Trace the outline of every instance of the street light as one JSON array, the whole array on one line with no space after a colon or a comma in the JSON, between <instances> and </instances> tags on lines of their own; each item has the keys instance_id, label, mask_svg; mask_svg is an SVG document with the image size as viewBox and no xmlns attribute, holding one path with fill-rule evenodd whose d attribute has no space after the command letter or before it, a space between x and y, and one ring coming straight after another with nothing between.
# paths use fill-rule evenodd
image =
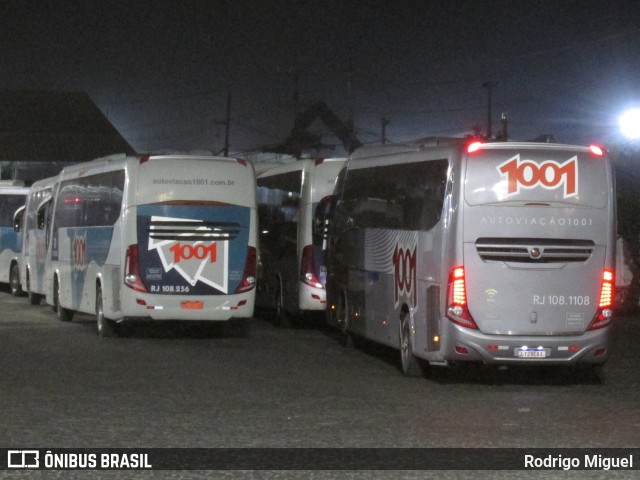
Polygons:
<instances>
[{"instance_id":1,"label":"street light","mask_svg":"<svg viewBox=\"0 0 640 480\"><path fill-rule=\"evenodd\" d=\"M619 125L622 133L630 140L640 138L640 108L634 108L627 111L620 116L619 121Z\"/></svg>"}]
</instances>

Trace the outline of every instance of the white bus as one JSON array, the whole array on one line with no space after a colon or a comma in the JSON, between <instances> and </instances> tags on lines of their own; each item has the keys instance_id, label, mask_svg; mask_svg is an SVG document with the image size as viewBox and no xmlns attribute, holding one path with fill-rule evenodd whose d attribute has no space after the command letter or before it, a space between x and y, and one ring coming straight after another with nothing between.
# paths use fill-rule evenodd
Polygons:
<instances>
[{"instance_id":1,"label":"white bus","mask_svg":"<svg viewBox=\"0 0 640 480\"><path fill-rule=\"evenodd\" d=\"M24 186L23 181L16 181L9 180L5 181L0 181L0 283L9 285L12 295L18 295L22 294L19 278L19 267L18 260L22 247L21 239L14 227L14 216L17 210L24 206L29 188Z\"/></svg>"},{"instance_id":2,"label":"white bus","mask_svg":"<svg viewBox=\"0 0 640 480\"><path fill-rule=\"evenodd\" d=\"M53 195L51 209L46 202L38 210L38 223L45 226L48 246L45 268L45 292L47 303L53 305L60 320L71 321L75 311L96 315L98 335L103 336L116 335L118 322L137 319L162 320L229 321L240 326L241 332L247 333L249 319L253 316L255 296L257 229L255 174L252 165L242 160L202 156L133 156L117 155L66 168L61 173Z\"/></svg>"},{"instance_id":3,"label":"white bus","mask_svg":"<svg viewBox=\"0 0 640 480\"><path fill-rule=\"evenodd\" d=\"M357 335L399 349L403 374L420 375L424 366L473 361L501 365L544 364L603 364L609 356L615 270L616 223L614 185L611 167L605 153L600 148L534 143L483 143L441 138L428 145L356 151L338 178L330 228L327 292L329 322L340 327L348 340Z\"/></svg>"},{"instance_id":4,"label":"white bus","mask_svg":"<svg viewBox=\"0 0 640 480\"><path fill-rule=\"evenodd\" d=\"M321 200L333 193L336 178L346 159L307 159L281 165L264 171L257 176L260 241L261 272L258 283L257 302L259 306L273 309L275 325L288 326L301 316L309 316L320 311L323 317L326 306L325 282L326 278L325 258L326 250L326 237L323 225L316 222L316 209L322 207Z\"/></svg>"},{"instance_id":5,"label":"white bus","mask_svg":"<svg viewBox=\"0 0 640 480\"><path fill-rule=\"evenodd\" d=\"M22 243L22 249L19 259L19 281L22 290L26 292L32 305L39 305L45 293L44 286L44 271L46 255L46 243L44 225L37 225L37 213L40 206L45 204L51 199L52 193L57 177L51 177L33 183L30 188L25 206L16 213L15 226L20 235Z\"/></svg>"}]
</instances>

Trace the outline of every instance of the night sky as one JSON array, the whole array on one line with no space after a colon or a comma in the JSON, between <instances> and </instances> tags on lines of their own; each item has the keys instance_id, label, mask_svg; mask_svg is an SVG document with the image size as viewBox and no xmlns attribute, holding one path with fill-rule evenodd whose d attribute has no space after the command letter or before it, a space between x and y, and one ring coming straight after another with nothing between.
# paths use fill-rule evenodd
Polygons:
<instances>
[{"instance_id":1,"label":"night sky","mask_svg":"<svg viewBox=\"0 0 640 480\"><path fill-rule=\"evenodd\" d=\"M501 112L508 114L510 139L525 140L547 133L564 143L622 143L616 119L629 106L640 106L640 2L635 0L475 1L264 1L221 0L199 1L62 1L0 0L2 14L0 22L1 50L0 89L86 91L127 140L140 152L168 149L220 151L223 147L227 95L231 95L230 151L243 152L282 142L293 126L296 78L301 109L322 100L343 120L348 118L350 77L356 135L365 145L381 142L381 118L388 118L387 141L398 142L434 135L461 135L477 127L486 132L488 91L481 84L496 81L493 91L493 132L499 131ZM317 133L329 132L321 122L315 122L311 129Z\"/></svg>"}]
</instances>

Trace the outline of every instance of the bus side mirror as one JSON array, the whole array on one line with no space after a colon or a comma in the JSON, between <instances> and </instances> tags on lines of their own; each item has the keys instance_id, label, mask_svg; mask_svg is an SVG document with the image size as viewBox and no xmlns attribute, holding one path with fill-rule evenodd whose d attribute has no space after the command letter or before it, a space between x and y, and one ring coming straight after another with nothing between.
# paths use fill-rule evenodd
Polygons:
<instances>
[{"instance_id":1,"label":"bus side mirror","mask_svg":"<svg viewBox=\"0 0 640 480\"><path fill-rule=\"evenodd\" d=\"M37 212L37 219L36 224L38 229L43 230L45 229L46 223L46 208L40 208Z\"/></svg>"},{"instance_id":2,"label":"bus side mirror","mask_svg":"<svg viewBox=\"0 0 640 480\"><path fill-rule=\"evenodd\" d=\"M15 212L13 216L13 227L15 232L20 232L22 227L25 211L26 206L20 206Z\"/></svg>"},{"instance_id":3,"label":"bus side mirror","mask_svg":"<svg viewBox=\"0 0 640 480\"><path fill-rule=\"evenodd\" d=\"M47 225L48 216L49 212L52 207L52 198L47 198L40 203L36 211L36 227L41 230L46 229Z\"/></svg>"}]
</instances>

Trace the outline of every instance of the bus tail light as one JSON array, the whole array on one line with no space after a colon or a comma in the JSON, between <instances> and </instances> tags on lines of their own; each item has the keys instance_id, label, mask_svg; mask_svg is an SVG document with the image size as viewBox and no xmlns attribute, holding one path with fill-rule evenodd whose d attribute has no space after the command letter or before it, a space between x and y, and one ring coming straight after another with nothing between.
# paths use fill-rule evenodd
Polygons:
<instances>
[{"instance_id":1,"label":"bus tail light","mask_svg":"<svg viewBox=\"0 0 640 480\"><path fill-rule=\"evenodd\" d=\"M594 318L589 325L588 330L594 330L608 326L612 321L612 312L614 293L614 286L615 276L613 270L605 269L602 273L600 295L598 309Z\"/></svg>"},{"instance_id":2,"label":"bus tail light","mask_svg":"<svg viewBox=\"0 0 640 480\"><path fill-rule=\"evenodd\" d=\"M593 144L588 146L591 152L594 156L596 156L600 157L604 155L604 149L598 145Z\"/></svg>"},{"instance_id":3,"label":"bus tail light","mask_svg":"<svg viewBox=\"0 0 640 480\"><path fill-rule=\"evenodd\" d=\"M127 249L125 263L125 273L124 284L138 292L146 292L148 291L141 278L139 270L139 261L138 244L131 244Z\"/></svg>"},{"instance_id":4,"label":"bus tail light","mask_svg":"<svg viewBox=\"0 0 640 480\"><path fill-rule=\"evenodd\" d=\"M478 141L473 141L475 142L470 143L467 148L467 153L473 153L479 150L482 146L482 142Z\"/></svg>"},{"instance_id":5,"label":"bus tail light","mask_svg":"<svg viewBox=\"0 0 640 480\"><path fill-rule=\"evenodd\" d=\"M453 322L461 326L472 329L479 329L468 310L466 294L465 274L463 266L459 266L451 269L449 276L447 299L447 317Z\"/></svg>"},{"instance_id":6,"label":"bus tail light","mask_svg":"<svg viewBox=\"0 0 640 480\"><path fill-rule=\"evenodd\" d=\"M313 245L308 245L303 248L300 270L300 278L303 283L316 288L324 288L317 275L315 269L314 264Z\"/></svg>"},{"instance_id":7,"label":"bus tail light","mask_svg":"<svg viewBox=\"0 0 640 480\"><path fill-rule=\"evenodd\" d=\"M246 292L254 288L256 283L257 257L256 247L248 247L247 255L243 277L241 281L235 291L236 294Z\"/></svg>"}]
</instances>

